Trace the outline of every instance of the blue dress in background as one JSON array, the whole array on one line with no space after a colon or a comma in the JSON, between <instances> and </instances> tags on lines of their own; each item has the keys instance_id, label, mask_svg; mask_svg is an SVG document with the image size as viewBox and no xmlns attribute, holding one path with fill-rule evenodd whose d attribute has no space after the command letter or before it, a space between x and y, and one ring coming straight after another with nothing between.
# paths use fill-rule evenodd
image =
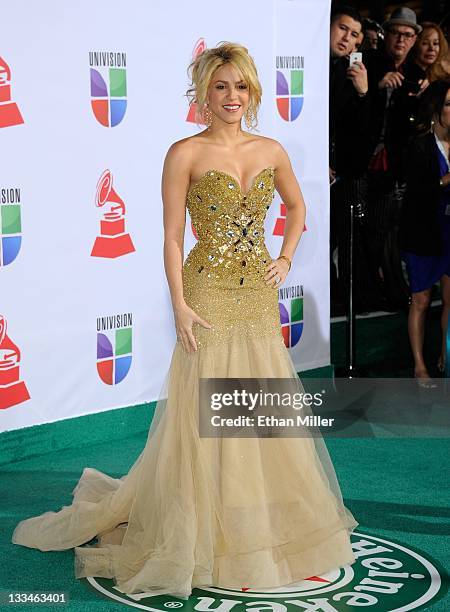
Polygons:
<instances>
[{"instance_id":1,"label":"blue dress in background","mask_svg":"<svg viewBox=\"0 0 450 612\"><path fill-rule=\"evenodd\" d=\"M443 251L441 255L435 256L427 256L419 255L409 252L403 252L403 258L406 264L409 281L410 289L412 293L423 291L430 288L440 280L443 275L450 276L450 214L446 214L447 207L450 207L450 185L442 189L439 211L439 223L441 230ZM449 172L449 167L444 155L436 144L436 151L439 159L440 175L442 177Z\"/></svg>"}]
</instances>

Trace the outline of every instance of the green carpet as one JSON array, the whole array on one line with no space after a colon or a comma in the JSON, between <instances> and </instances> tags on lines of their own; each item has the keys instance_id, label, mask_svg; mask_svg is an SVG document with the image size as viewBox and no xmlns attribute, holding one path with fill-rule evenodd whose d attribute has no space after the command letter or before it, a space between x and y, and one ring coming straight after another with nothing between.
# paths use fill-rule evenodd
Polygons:
<instances>
[{"instance_id":1,"label":"green carpet","mask_svg":"<svg viewBox=\"0 0 450 612\"><path fill-rule=\"evenodd\" d=\"M448 461L448 441L444 440L331 440L328 444L347 505L359 522L362 531L396 540L419 549L444 567L448 558L450 499L448 492L448 474L444 468ZM145 444L146 436L141 434L112 443L105 443L58 451L21 461L4 468L0 480L0 496L2 500L0 554L3 561L0 571L2 591L47 591L67 593L71 603L60 608L77 611L124 609L122 605L103 598L84 581L76 580L73 575L73 551L53 552L46 553L10 544L10 537L17 520L49 510L55 510L70 503L72 491L84 466L94 467L117 478L127 471ZM436 611L450 610L450 598L445 598L429 608ZM13 605L1 609L30 609L30 607ZM46 609L56 610L59 606L51 606ZM41 604L38 609L45 609L47 605Z\"/></svg>"},{"instance_id":2,"label":"green carpet","mask_svg":"<svg viewBox=\"0 0 450 612\"><path fill-rule=\"evenodd\" d=\"M122 426L113 428L110 439L99 441L99 435L89 427L72 426L70 420L58 425L60 435L64 435L64 428L70 428L72 433L67 433L68 444L53 448L49 441L48 451L25 458L17 451L16 460L3 464L0 480L1 517L0 550L0 587L3 597L0 610L31 610L32 605L6 605L5 592L65 592L69 601L68 605L40 604L36 609L81 611L125 610L124 606L102 596L83 580L75 580L73 572L73 550L46 553L10 544L11 533L20 519L70 504L72 491L85 466L94 467L114 477L119 477L126 473L145 444L147 435L146 431L128 433L125 420ZM448 589L449 579L444 569L448 561L450 498L448 487L448 469L449 441L441 439L332 439L327 442L340 483L346 504L359 522L361 531L376 536L385 537L420 550L438 566ZM375 371L380 371L394 354L393 330L402 328L401 315L389 319L384 362L379 345L364 354L364 362ZM334 363L342 362L342 324L333 329ZM381 321L372 319L361 324L361 332L378 341ZM151 410L147 405L133 408L135 416L139 414L140 424L147 424L151 418ZM425 609L442 612L450 610L450 598L446 596ZM408 368L408 350L400 351L397 337L397 367ZM107 426L110 413L85 418L97 427ZM27 445L27 431L31 442L34 435L31 429L21 433L20 444ZM94 443L86 444L85 429ZM3 439L8 438L10 447L12 438L5 435Z\"/></svg>"}]
</instances>

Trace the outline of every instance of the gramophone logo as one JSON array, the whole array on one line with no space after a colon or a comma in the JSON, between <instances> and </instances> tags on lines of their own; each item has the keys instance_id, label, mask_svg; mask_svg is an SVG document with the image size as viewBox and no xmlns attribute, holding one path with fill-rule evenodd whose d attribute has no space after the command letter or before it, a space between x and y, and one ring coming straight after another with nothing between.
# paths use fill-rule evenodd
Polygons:
<instances>
[{"instance_id":1,"label":"gramophone logo","mask_svg":"<svg viewBox=\"0 0 450 612\"><path fill-rule=\"evenodd\" d=\"M273 232L274 237L275 236L284 236L286 217L287 212L286 210L286 206L282 201L280 204L280 215L276 220Z\"/></svg>"},{"instance_id":2,"label":"gramophone logo","mask_svg":"<svg viewBox=\"0 0 450 612\"><path fill-rule=\"evenodd\" d=\"M9 67L5 60L0 57L0 128L12 126L24 123L21 113L16 103L12 101L11 94L11 72Z\"/></svg>"},{"instance_id":3,"label":"gramophone logo","mask_svg":"<svg viewBox=\"0 0 450 612\"><path fill-rule=\"evenodd\" d=\"M290 348L296 345L299 341L303 331L303 285L298 285L284 288L283 287L278 290L279 300L279 304L280 318L282 333L286 347Z\"/></svg>"},{"instance_id":4,"label":"gramophone logo","mask_svg":"<svg viewBox=\"0 0 450 612\"><path fill-rule=\"evenodd\" d=\"M0 190L0 267L8 265L14 261L18 255L21 247L22 236L21 219L20 192L20 188L5 188Z\"/></svg>"},{"instance_id":5,"label":"gramophone logo","mask_svg":"<svg viewBox=\"0 0 450 612\"><path fill-rule=\"evenodd\" d=\"M7 323L5 317L0 314L0 409L5 409L23 402L31 398L24 382L20 380L20 350L7 335Z\"/></svg>"},{"instance_id":6,"label":"gramophone logo","mask_svg":"<svg viewBox=\"0 0 450 612\"><path fill-rule=\"evenodd\" d=\"M294 121L300 115L303 105L303 90L304 60L304 56L276 56L276 102L278 111L281 117L286 121Z\"/></svg>"},{"instance_id":7,"label":"gramophone logo","mask_svg":"<svg viewBox=\"0 0 450 612\"><path fill-rule=\"evenodd\" d=\"M273 232L273 236L284 236L286 219L287 213L286 205L282 202L280 204L280 215L276 219ZM308 231L306 225L304 227L304 232Z\"/></svg>"},{"instance_id":8,"label":"gramophone logo","mask_svg":"<svg viewBox=\"0 0 450 612\"><path fill-rule=\"evenodd\" d=\"M108 258L115 258L136 251L130 236L125 230L125 203L116 192L113 188L113 181L111 172L106 169L98 181L95 201L96 207L102 207L108 205L100 221L100 234L96 239L90 256Z\"/></svg>"},{"instance_id":9,"label":"gramophone logo","mask_svg":"<svg viewBox=\"0 0 450 612\"><path fill-rule=\"evenodd\" d=\"M132 312L119 315L107 316L97 318L97 371L102 381L106 384L111 385L115 385L121 382L127 375L130 369L132 361Z\"/></svg>"},{"instance_id":10,"label":"gramophone logo","mask_svg":"<svg viewBox=\"0 0 450 612\"><path fill-rule=\"evenodd\" d=\"M188 115L185 121L195 123L199 125L205 125L203 121L199 119L196 115L197 111L197 104L193 102L189 107ZM200 38L195 45L192 54L192 61L206 49L206 43L204 38Z\"/></svg>"},{"instance_id":11,"label":"gramophone logo","mask_svg":"<svg viewBox=\"0 0 450 612\"><path fill-rule=\"evenodd\" d=\"M108 52L89 52L91 99L91 105L94 114L99 123L106 127L114 127L118 125L124 117L127 107L126 59L126 53Z\"/></svg>"}]
</instances>

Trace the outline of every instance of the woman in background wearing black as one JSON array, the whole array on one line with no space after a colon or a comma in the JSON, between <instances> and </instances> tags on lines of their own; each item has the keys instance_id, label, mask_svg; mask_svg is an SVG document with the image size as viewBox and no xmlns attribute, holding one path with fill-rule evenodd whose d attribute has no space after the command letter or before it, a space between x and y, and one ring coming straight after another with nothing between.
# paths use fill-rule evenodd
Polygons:
<instances>
[{"instance_id":1,"label":"woman in background wearing black","mask_svg":"<svg viewBox=\"0 0 450 612\"><path fill-rule=\"evenodd\" d=\"M450 137L450 80L437 80L430 85L423 95L418 121L419 136L410 145L407 166L407 187L402 215L401 239L404 257L407 267L412 298L409 312L408 325L409 336L414 359L414 374L421 386L428 387L433 385L424 360L423 351L426 315L430 302L432 286L440 281L443 307L441 320L442 332L442 345L438 365L438 370L443 371L445 366L446 336L450 305L450 168L449 159Z\"/></svg>"}]
</instances>

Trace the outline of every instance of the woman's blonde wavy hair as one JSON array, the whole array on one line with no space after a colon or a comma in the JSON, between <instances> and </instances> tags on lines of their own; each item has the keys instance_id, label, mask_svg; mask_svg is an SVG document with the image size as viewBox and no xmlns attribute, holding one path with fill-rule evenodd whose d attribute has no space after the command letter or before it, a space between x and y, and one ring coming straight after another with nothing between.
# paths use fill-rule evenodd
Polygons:
<instances>
[{"instance_id":1,"label":"woman's blonde wavy hair","mask_svg":"<svg viewBox=\"0 0 450 612\"><path fill-rule=\"evenodd\" d=\"M249 90L249 108L252 112L252 128L257 126L257 115L261 101L262 93L262 88L258 78L256 66L252 58L245 47L236 43L221 42L217 47L206 49L193 60L188 69L188 73L191 80L191 85L186 94L190 104L195 103L197 107L197 117L200 121L204 119L203 115L209 86L214 73L222 66L229 63L240 73Z\"/></svg>"},{"instance_id":2,"label":"woman's blonde wavy hair","mask_svg":"<svg viewBox=\"0 0 450 612\"><path fill-rule=\"evenodd\" d=\"M421 41L432 30L436 31L439 39L439 53L434 63L426 69L427 78L431 82L440 79L445 79L450 76L443 66L442 61L448 53L448 44L443 31L438 24L431 22L421 22L422 32L418 35L414 46L412 50L413 57L417 57L419 53Z\"/></svg>"}]
</instances>

